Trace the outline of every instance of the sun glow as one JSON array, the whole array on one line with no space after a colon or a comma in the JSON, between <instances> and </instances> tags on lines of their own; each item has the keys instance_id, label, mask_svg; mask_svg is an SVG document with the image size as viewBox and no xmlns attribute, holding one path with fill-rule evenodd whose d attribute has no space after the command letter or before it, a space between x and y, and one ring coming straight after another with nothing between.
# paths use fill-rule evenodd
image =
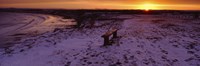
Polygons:
<instances>
[{"instance_id":1,"label":"sun glow","mask_svg":"<svg viewBox=\"0 0 200 66\"><path fill-rule=\"evenodd\" d=\"M146 3L144 4L138 5L137 9L146 10L144 11L154 10L158 10L159 9L158 6L160 5L150 3Z\"/></svg>"}]
</instances>

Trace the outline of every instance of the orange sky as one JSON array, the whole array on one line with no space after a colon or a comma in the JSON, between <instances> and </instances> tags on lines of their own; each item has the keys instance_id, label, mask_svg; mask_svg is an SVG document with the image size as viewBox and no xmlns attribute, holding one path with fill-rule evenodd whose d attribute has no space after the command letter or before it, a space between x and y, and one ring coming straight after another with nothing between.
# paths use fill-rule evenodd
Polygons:
<instances>
[{"instance_id":1,"label":"orange sky","mask_svg":"<svg viewBox=\"0 0 200 66\"><path fill-rule=\"evenodd\" d=\"M11 8L9 7L16 8L56 8L73 9L147 9L160 10L164 9L181 10L200 10L200 0L0 0L0 7L3 8Z\"/></svg>"}]
</instances>

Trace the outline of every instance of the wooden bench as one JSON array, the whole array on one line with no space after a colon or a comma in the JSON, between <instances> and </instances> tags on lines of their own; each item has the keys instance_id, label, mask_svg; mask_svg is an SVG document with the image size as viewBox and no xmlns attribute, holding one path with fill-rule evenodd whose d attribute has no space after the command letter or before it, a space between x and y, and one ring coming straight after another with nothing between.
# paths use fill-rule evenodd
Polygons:
<instances>
[{"instance_id":1,"label":"wooden bench","mask_svg":"<svg viewBox=\"0 0 200 66\"><path fill-rule=\"evenodd\" d=\"M105 38L104 39L104 46L107 45L111 45L111 43L109 38L112 34L114 36L111 38L117 38L117 33L118 29L113 29L107 32L103 35L101 37Z\"/></svg>"}]
</instances>

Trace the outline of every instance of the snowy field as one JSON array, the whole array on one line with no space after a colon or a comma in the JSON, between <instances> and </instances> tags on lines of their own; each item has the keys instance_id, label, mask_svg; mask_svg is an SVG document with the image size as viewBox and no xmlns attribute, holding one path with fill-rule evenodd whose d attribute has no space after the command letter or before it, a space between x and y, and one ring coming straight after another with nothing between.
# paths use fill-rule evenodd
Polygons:
<instances>
[{"instance_id":1,"label":"snowy field","mask_svg":"<svg viewBox=\"0 0 200 66\"><path fill-rule=\"evenodd\" d=\"M1 13L0 20L1 29L0 36L5 37L1 39L1 43L9 39L11 43L6 43L15 45L7 48L0 49L0 66L200 66L200 19L194 19L189 15L133 15L126 15L122 14L108 17L118 18L116 19L112 20L96 20L93 28L84 28L80 29L74 28L67 28L67 26L73 24L73 19L62 19L62 17L50 15L37 14L23 13ZM115 39L115 40L112 46L103 46L103 38L100 37L105 33L114 27L119 29L118 34L119 38ZM62 30L52 31L56 28L62 28ZM20 39L16 40L17 36ZM116 20L118 19L124 19L122 20ZM3 47L6 44L2 44Z\"/></svg>"},{"instance_id":2,"label":"snowy field","mask_svg":"<svg viewBox=\"0 0 200 66\"><path fill-rule=\"evenodd\" d=\"M71 25L72 23L72 19L62 19L62 17L49 15L38 14L22 13L12 13L0 12L0 32L1 30L0 34L1 38L0 36L0 47L4 47L11 46L13 45L9 45L13 43L13 41L17 41L21 39L22 38L26 37L33 36L44 33L49 31L53 31L56 28L63 28L70 27L65 25Z\"/></svg>"}]
</instances>

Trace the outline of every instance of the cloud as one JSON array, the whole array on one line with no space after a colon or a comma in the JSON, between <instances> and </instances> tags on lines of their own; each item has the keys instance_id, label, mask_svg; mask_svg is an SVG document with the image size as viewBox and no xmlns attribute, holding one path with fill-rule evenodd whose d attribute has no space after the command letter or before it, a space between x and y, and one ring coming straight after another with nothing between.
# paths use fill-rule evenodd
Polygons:
<instances>
[{"instance_id":1,"label":"cloud","mask_svg":"<svg viewBox=\"0 0 200 66\"><path fill-rule=\"evenodd\" d=\"M48 2L58 2L71 1L77 1L75 0L0 0L0 3L3 4L10 4L23 3L35 3Z\"/></svg>"},{"instance_id":2,"label":"cloud","mask_svg":"<svg viewBox=\"0 0 200 66\"><path fill-rule=\"evenodd\" d=\"M66 9L64 8L71 9L125 9L133 6L129 6L124 4L125 5L118 3L111 3L113 4L103 2L99 2L91 1L93 2L83 1L79 1L75 2L73 1L71 2L52 2L36 3L31 3L17 4L19 3L13 4L5 4L1 6L6 7L10 6L9 7L15 6L13 7L26 8L59 8Z\"/></svg>"},{"instance_id":3,"label":"cloud","mask_svg":"<svg viewBox=\"0 0 200 66\"><path fill-rule=\"evenodd\" d=\"M136 4L140 3L138 4L146 2L151 2L161 4L200 4L200 0L0 0L0 4L9 4L24 3L39 3L54 2L84 2L82 1L87 2L98 2L105 3L103 2L108 3L119 3L132 4Z\"/></svg>"},{"instance_id":4,"label":"cloud","mask_svg":"<svg viewBox=\"0 0 200 66\"><path fill-rule=\"evenodd\" d=\"M128 4L134 3L132 4L147 2L154 2L158 3L171 4L200 4L200 0L0 0L0 4L6 4L21 3L35 3L50 2L77 2L81 1L94 2L104 2L117 3L115 2L120 3L130 3Z\"/></svg>"},{"instance_id":5,"label":"cloud","mask_svg":"<svg viewBox=\"0 0 200 66\"><path fill-rule=\"evenodd\" d=\"M133 3L141 1L142 0L0 0L0 4L10 4L23 3L39 3L52 2L80 2L84 1L87 2L85 1L90 2L103 2L116 3L116 2L119 3Z\"/></svg>"}]
</instances>

